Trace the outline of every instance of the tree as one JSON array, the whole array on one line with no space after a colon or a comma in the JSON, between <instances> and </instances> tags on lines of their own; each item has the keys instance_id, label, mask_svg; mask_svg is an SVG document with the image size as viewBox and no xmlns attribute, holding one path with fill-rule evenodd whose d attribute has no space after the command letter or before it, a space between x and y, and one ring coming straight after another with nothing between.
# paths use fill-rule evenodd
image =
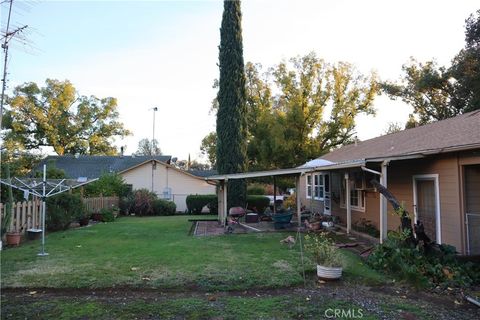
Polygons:
<instances>
[{"instance_id":1,"label":"tree","mask_svg":"<svg viewBox=\"0 0 480 320\"><path fill-rule=\"evenodd\" d=\"M480 109L480 10L477 10L476 15L472 14L466 19L465 34L465 48L461 50L453 60L452 65L449 71L452 77L456 80L453 85L454 89L452 104L455 108L460 109L464 112Z\"/></svg>"},{"instance_id":2,"label":"tree","mask_svg":"<svg viewBox=\"0 0 480 320\"><path fill-rule=\"evenodd\" d=\"M208 156L207 157L209 162L212 168L216 168L216 148L217 136L216 132L210 132L208 135L203 138L201 144L200 148L202 155Z\"/></svg>"},{"instance_id":3,"label":"tree","mask_svg":"<svg viewBox=\"0 0 480 320\"><path fill-rule=\"evenodd\" d=\"M311 53L302 57L296 57L271 68L266 73L262 73L261 65L249 63L246 66L248 143L247 152L250 169L268 169L294 167L344 144L352 142L355 134L355 117L360 114L374 114L372 104L378 89L375 75L365 76L358 73L353 66L347 63L328 64ZM214 150L214 140L211 136L204 139L203 149L210 155L209 150Z\"/></svg>"},{"instance_id":4,"label":"tree","mask_svg":"<svg viewBox=\"0 0 480 320\"><path fill-rule=\"evenodd\" d=\"M465 47L454 58L450 67L440 66L434 61L429 61L421 63L412 58L409 62L402 67L404 74L402 79L398 82L386 82L382 84L383 91L392 99L400 98L415 109L407 122L406 128L444 119L475 110L480 109L480 9L474 14L470 15L466 20L465 31Z\"/></svg>"},{"instance_id":5,"label":"tree","mask_svg":"<svg viewBox=\"0 0 480 320\"><path fill-rule=\"evenodd\" d=\"M114 137L123 137L130 134L118 120L117 102L115 98L98 98L94 96L85 96L79 95L74 87L68 80L62 81L47 79L44 87L40 88L33 82L23 84L14 89L13 96L7 100L9 105L8 118L5 124L7 130L4 134L5 144L10 151L17 150L31 150L46 146L51 146L58 155L71 154L84 154L97 155L105 154L109 155L116 154L116 148L112 145Z\"/></svg>"},{"instance_id":6,"label":"tree","mask_svg":"<svg viewBox=\"0 0 480 320\"><path fill-rule=\"evenodd\" d=\"M402 126L400 123L396 122L389 122L386 129L385 128L384 135L386 135L399 132L403 130Z\"/></svg>"},{"instance_id":7,"label":"tree","mask_svg":"<svg viewBox=\"0 0 480 320\"><path fill-rule=\"evenodd\" d=\"M414 107L414 114L419 118L418 122L420 125L434 121L442 120L457 115L462 112L462 109L452 105L451 102L454 90L450 75L446 67L440 66L434 61L429 61L425 63L418 62L412 57L410 62L402 66L404 74L403 78L399 83L387 82L383 82L382 87L383 91L393 100L400 98L406 103Z\"/></svg>"},{"instance_id":8,"label":"tree","mask_svg":"<svg viewBox=\"0 0 480 320\"><path fill-rule=\"evenodd\" d=\"M242 38L240 1L224 1L224 8L220 32L221 36L219 51L219 65L220 73L219 82L217 124L216 128L217 136L217 155L216 159L217 169L220 174L242 172L246 170L246 137L247 133L246 120L246 105L245 76ZM238 206L245 207L246 195L246 185L244 180L233 180L228 182L228 207Z\"/></svg>"},{"instance_id":9,"label":"tree","mask_svg":"<svg viewBox=\"0 0 480 320\"><path fill-rule=\"evenodd\" d=\"M161 149L158 146L158 142L156 139L150 140L148 138L144 138L139 141L137 150L134 154L141 156L157 156L162 155Z\"/></svg>"}]
</instances>

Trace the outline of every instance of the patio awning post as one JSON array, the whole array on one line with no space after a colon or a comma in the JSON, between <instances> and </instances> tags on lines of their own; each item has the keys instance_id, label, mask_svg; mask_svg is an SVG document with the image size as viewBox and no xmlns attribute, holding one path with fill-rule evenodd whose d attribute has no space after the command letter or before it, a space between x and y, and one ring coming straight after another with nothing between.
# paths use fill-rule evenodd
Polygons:
<instances>
[{"instance_id":1,"label":"patio awning post","mask_svg":"<svg viewBox=\"0 0 480 320\"><path fill-rule=\"evenodd\" d=\"M351 228L351 208L350 189L349 174L350 173L346 172L344 177L345 177L346 200L347 218L347 234L350 234Z\"/></svg>"},{"instance_id":2,"label":"patio awning post","mask_svg":"<svg viewBox=\"0 0 480 320\"><path fill-rule=\"evenodd\" d=\"M387 221L387 199L381 193L380 196L380 243L384 243L383 242L387 237L388 226ZM387 188L387 175L388 161L384 161L381 165L381 169L380 184Z\"/></svg>"},{"instance_id":3,"label":"patio awning post","mask_svg":"<svg viewBox=\"0 0 480 320\"><path fill-rule=\"evenodd\" d=\"M301 227L301 202L299 193L300 187L300 175L297 175L295 178L295 182L296 190L295 194L296 198L296 207L298 226L299 231Z\"/></svg>"},{"instance_id":4,"label":"patio awning post","mask_svg":"<svg viewBox=\"0 0 480 320\"><path fill-rule=\"evenodd\" d=\"M225 226L226 222L226 219L228 215L227 195L228 189L228 179L225 179L224 182L223 201L223 214L221 226Z\"/></svg>"}]
</instances>

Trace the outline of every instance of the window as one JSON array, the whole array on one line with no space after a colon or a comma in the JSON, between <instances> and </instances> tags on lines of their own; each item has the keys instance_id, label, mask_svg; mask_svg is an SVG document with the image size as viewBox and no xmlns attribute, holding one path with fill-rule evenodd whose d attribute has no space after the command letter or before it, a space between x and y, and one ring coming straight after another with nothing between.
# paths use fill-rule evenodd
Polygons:
<instances>
[{"instance_id":1,"label":"window","mask_svg":"<svg viewBox=\"0 0 480 320\"><path fill-rule=\"evenodd\" d=\"M318 200L323 200L324 196L324 175L322 174L318 174L314 175L314 198Z\"/></svg>"},{"instance_id":2,"label":"window","mask_svg":"<svg viewBox=\"0 0 480 320\"><path fill-rule=\"evenodd\" d=\"M306 178L306 198L311 198L312 196L312 175L307 175Z\"/></svg>"},{"instance_id":3,"label":"window","mask_svg":"<svg viewBox=\"0 0 480 320\"><path fill-rule=\"evenodd\" d=\"M356 189L355 187L356 187L355 183L350 183L350 204L353 209L358 209L356 210L363 211L364 209L364 205L365 201L364 194L363 190ZM344 179L342 183L341 194L341 207L345 208L346 206L346 194L345 181Z\"/></svg>"}]
</instances>

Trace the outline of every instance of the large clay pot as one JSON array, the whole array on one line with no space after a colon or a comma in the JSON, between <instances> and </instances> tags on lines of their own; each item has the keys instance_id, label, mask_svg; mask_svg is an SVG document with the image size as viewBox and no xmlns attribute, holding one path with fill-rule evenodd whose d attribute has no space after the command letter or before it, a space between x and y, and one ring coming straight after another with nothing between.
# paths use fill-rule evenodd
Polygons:
<instances>
[{"instance_id":1,"label":"large clay pot","mask_svg":"<svg viewBox=\"0 0 480 320\"><path fill-rule=\"evenodd\" d=\"M326 267L319 265L317 265L317 274L319 278L329 280L339 279L342 275L342 267Z\"/></svg>"},{"instance_id":2,"label":"large clay pot","mask_svg":"<svg viewBox=\"0 0 480 320\"><path fill-rule=\"evenodd\" d=\"M21 240L21 233L17 232L8 232L6 235L6 239L7 245L12 246L17 246L20 244Z\"/></svg>"}]
</instances>

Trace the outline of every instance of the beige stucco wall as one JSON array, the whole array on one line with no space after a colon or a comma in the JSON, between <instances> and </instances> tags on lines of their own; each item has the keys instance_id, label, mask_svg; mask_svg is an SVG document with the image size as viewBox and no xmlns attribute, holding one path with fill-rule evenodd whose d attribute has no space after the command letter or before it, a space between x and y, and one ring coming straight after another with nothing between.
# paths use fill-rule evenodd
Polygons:
<instances>
[{"instance_id":1,"label":"beige stucco wall","mask_svg":"<svg viewBox=\"0 0 480 320\"><path fill-rule=\"evenodd\" d=\"M187 209L185 200L188 195L193 194L215 194L215 186L210 185L201 178L197 178L173 168L157 162L156 168L154 171L154 190L160 198L163 196L164 189L167 187L171 188L172 201L176 203L177 207L177 211L183 212ZM132 184L133 189L145 188L150 190L152 185L152 166L151 161L140 166L122 173L121 174L127 184Z\"/></svg>"}]
</instances>

